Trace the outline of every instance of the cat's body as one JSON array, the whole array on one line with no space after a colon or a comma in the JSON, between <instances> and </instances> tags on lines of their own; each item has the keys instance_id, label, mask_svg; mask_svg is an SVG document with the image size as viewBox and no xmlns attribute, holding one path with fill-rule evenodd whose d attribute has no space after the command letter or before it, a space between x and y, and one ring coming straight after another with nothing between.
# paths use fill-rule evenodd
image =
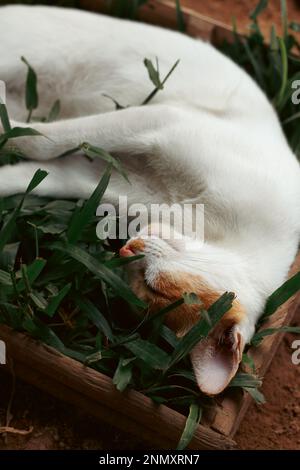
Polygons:
<instances>
[{"instance_id":1,"label":"cat's body","mask_svg":"<svg viewBox=\"0 0 300 470\"><path fill-rule=\"evenodd\" d=\"M141 24L131 23L80 11L41 7L16 7L0 8L0 79L6 81L8 109L13 120L25 122L24 99L26 68L19 58L23 55L34 68L38 76L40 103L37 115L47 115L55 100L61 100L61 115L56 123L30 124L48 137L20 138L14 142L32 159L41 161L24 163L0 169L0 196L24 191L36 168L45 168L50 174L37 190L37 194L61 197L88 197L98 182L105 163L96 160L92 162L77 154L58 160L54 157L86 141L119 156L132 184L128 184L119 174L114 174L105 199L116 204L119 193L128 196L128 203L177 203L196 202L205 204L205 243L186 247L183 251L150 263L145 272L150 278L154 272L171 273L183 272L201 277L213 292L234 291L246 314L238 326L244 343L249 340L268 295L283 282L297 249L300 230L300 171L298 162L288 146L273 108L256 85L243 71L208 44L194 40L180 34ZM161 92L146 106L138 106L153 89L143 62L145 56L154 62L158 56L161 75L165 75L177 59L181 61ZM103 94L109 95L130 108L116 111L113 102Z\"/></svg>"}]
</instances>

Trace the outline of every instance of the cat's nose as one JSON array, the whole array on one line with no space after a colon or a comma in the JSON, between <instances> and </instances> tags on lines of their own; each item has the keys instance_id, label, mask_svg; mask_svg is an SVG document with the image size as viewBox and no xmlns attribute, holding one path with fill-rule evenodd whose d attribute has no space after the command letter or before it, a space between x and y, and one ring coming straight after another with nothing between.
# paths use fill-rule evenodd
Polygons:
<instances>
[{"instance_id":1,"label":"cat's nose","mask_svg":"<svg viewBox=\"0 0 300 470\"><path fill-rule=\"evenodd\" d=\"M119 251L120 256L123 257L127 257L136 255L139 252L143 252L145 247L145 244L143 240L139 239L133 239L126 243Z\"/></svg>"},{"instance_id":2,"label":"cat's nose","mask_svg":"<svg viewBox=\"0 0 300 470\"><path fill-rule=\"evenodd\" d=\"M119 251L119 255L122 257L127 257L134 256L134 252L132 251L128 245L126 245L122 247Z\"/></svg>"}]
</instances>

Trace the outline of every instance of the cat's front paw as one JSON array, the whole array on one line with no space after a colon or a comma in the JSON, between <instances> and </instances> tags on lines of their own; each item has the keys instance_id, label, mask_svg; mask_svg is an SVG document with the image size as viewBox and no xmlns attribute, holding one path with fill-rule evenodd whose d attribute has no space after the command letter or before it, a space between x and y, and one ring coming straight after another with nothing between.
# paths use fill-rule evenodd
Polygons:
<instances>
[{"instance_id":1,"label":"cat's front paw","mask_svg":"<svg viewBox=\"0 0 300 470\"><path fill-rule=\"evenodd\" d=\"M136 255L144 255L144 263L149 265L159 260L163 261L164 260L169 263L185 255L185 238L178 233L171 230L169 227L157 224L152 224L143 228L136 236L131 238L120 250L120 256L124 257L128 257Z\"/></svg>"}]
</instances>

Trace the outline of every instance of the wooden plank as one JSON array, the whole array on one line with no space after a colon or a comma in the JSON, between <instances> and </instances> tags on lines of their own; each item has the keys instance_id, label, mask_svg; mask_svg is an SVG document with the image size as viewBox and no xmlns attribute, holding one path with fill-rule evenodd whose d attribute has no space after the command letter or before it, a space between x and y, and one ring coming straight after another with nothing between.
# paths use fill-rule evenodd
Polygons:
<instances>
[{"instance_id":1,"label":"wooden plank","mask_svg":"<svg viewBox=\"0 0 300 470\"><path fill-rule=\"evenodd\" d=\"M220 21L202 14L189 8L181 7L186 28L185 33L193 37L200 37L207 40L212 40L215 35L216 30L218 30L219 37L232 39L233 36L231 27ZM153 0L142 6L139 11L139 18L143 21L161 25L162 26L174 29L178 29L177 17L175 1L169 0Z\"/></svg>"},{"instance_id":2,"label":"wooden plank","mask_svg":"<svg viewBox=\"0 0 300 470\"><path fill-rule=\"evenodd\" d=\"M249 394L245 394L240 390L229 389L220 404L210 424L211 428L227 436L233 437L237 430L252 400ZM253 359L257 372L260 377L264 377L285 333L278 333L278 334L267 336L259 346L250 348L248 353ZM263 325L260 329L271 328L276 328L290 324L296 311L300 304L300 293L290 299L275 312ZM292 266L289 275L290 278L300 270L300 251Z\"/></svg>"},{"instance_id":3,"label":"wooden plank","mask_svg":"<svg viewBox=\"0 0 300 470\"><path fill-rule=\"evenodd\" d=\"M0 328L0 337L6 344L8 358L13 361L16 374L25 380L65 400L83 408L86 412L150 442L160 448L176 448L178 442L185 425L186 417L175 411L163 405L157 405L148 397L132 389L122 394L116 389L110 378L92 369L25 335L12 330L3 324ZM232 449L235 445L234 441L206 427L199 425L190 444L189 449Z\"/></svg>"},{"instance_id":4,"label":"wooden plank","mask_svg":"<svg viewBox=\"0 0 300 470\"><path fill-rule=\"evenodd\" d=\"M13 360L13 369L16 376L47 393L51 393L54 397L69 404L74 405L84 411L89 415L100 420L101 422L105 422L111 424L120 429L124 432L132 434L158 448L171 448L172 442L166 439L162 442L158 433L145 428L141 429L135 423L114 410L103 405L99 400L95 403L90 401L82 394L64 384L57 381L55 383L52 378L34 369L26 364L20 363Z\"/></svg>"},{"instance_id":5,"label":"wooden plank","mask_svg":"<svg viewBox=\"0 0 300 470\"><path fill-rule=\"evenodd\" d=\"M186 34L195 37L200 37L203 39L210 40L213 42L225 39L232 40L233 36L231 28L227 25L186 7L182 7L183 15L186 27ZM165 0L149 0L146 4L140 7L138 16L141 21L172 29L178 29L175 1ZM81 7L89 10L107 13L107 2L104 0L81 0L80 3Z\"/></svg>"}]
</instances>

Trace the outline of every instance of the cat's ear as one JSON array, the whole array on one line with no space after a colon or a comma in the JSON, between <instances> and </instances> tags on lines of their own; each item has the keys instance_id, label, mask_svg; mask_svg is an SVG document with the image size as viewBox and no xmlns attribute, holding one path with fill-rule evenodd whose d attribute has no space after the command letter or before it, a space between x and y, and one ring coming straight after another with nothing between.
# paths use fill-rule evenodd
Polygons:
<instances>
[{"instance_id":1,"label":"cat's ear","mask_svg":"<svg viewBox=\"0 0 300 470\"><path fill-rule=\"evenodd\" d=\"M231 326L224 324L210 335L197 344L190 354L194 372L200 390L207 395L216 395L222 392L227 386L236 373L240 364L244 347L244 341L237 325Z\"/></svg>"}]
</instances>

